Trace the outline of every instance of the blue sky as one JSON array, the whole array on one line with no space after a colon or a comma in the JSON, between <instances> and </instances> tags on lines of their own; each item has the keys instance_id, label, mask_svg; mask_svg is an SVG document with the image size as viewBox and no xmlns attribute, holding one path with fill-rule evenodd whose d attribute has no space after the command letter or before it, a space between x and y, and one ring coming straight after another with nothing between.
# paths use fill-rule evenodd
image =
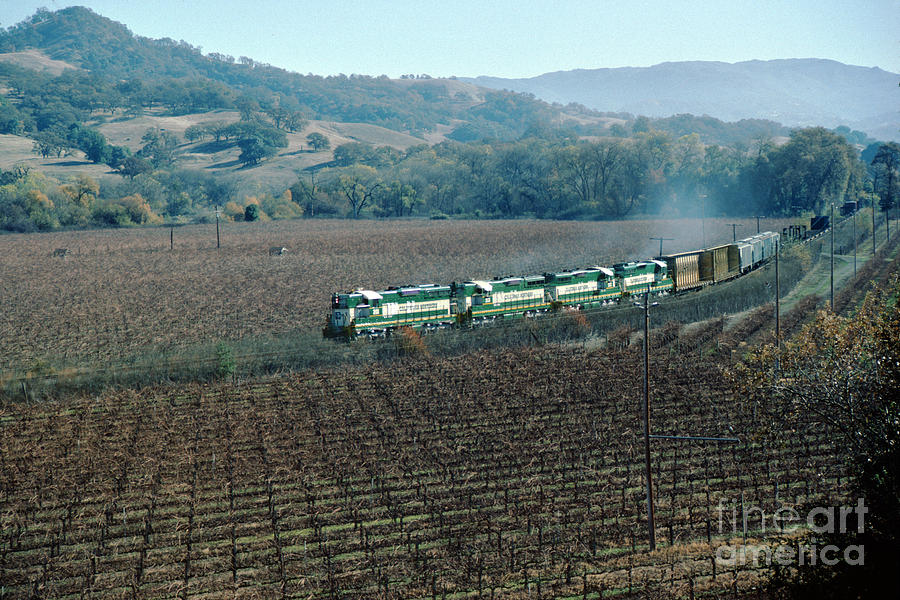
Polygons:
<instances>
[{"instance_id":1,"label":"blue sky","mask_svg":"<svg viewBox=\"0 0 900 600\"><path fill-rule=\"evenodd\" d=\"M7 27L21 21L40 7L52 10L80 4L123 24L140 36L183 40L203 50L251 58L299 73L387 75L393 77L406 73L466 76L530 77L551 71L649 65L667 61L710 60L733 62L756 59L823 58L900 73L900 0L727 0L703 1L599 0L592 1L492 0L471 1L225 0L0 0L0 26Z\"/></svg>"}]
</instances>

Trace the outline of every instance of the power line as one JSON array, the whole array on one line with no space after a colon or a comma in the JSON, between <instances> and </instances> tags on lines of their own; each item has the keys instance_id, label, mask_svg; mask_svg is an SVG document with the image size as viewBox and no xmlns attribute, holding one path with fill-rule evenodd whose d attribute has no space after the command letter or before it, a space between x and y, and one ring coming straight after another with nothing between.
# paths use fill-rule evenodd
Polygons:
<instances>
[{"instance_id":1,"label":"power line","mask_svg":"<svg viewBox=\"0 0 900 600\"><path fill-rule=\"evenodd\" d=\"M764 216L754 216L755 219L756 217L757 223L757 234L761 233L760 232L760 219L765 218L767 218Z\"/></svg>"},{"instance_id":2,"label":"power line","mask_svg":"<svg viewBox=\"0 0 900 600\"><path fill-rule=\"evenodd\" d=\"M830 241L830 306L832 313L834 310L834 239L836 224L834 221L834 204L832 201L830 211L831 232Z\"/></svg>"}]
</instances>

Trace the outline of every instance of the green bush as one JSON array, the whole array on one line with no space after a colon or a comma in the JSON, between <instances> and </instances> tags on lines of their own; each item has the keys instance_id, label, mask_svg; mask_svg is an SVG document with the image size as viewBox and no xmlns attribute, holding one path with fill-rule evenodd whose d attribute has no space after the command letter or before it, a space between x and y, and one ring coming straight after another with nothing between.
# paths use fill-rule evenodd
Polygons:
<instances>
[{"instance_id":1,"label":"green bush","mask_svg":"<svg viewBox=\"0 0 900 600\"><path fill-rule=\"evenodd\" d=\"M215 354L216 352L217 367L216 374L218 378L225 379L233 375L235 371L235 361L232 350L228 345L221 341L216 345Z\"/></svg>"}]
</instances>

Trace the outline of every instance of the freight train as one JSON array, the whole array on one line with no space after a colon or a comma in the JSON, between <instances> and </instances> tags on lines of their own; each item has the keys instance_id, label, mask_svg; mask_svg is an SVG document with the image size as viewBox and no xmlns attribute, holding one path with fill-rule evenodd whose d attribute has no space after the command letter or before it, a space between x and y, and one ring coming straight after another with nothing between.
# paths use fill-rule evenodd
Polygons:
<instances>
[{"instance_id":1,"label":"freight train","mask_svg":"<svg viewBox=\"0 0 900 600\"><path fill-rule=\"evenodd\" d=\"M615 264L610 267L597 266L540 275L507 277L488 280L473 280L446 285L424 284L393 287L381 291L359 290L332 295L330 312L323 333L325 337L383 337L402 327L431 328L470 324L476 326L499 319L529 317L567 307L582 309L618 303L627 296L648 292L652 295L676 293L700 288L736 277L757 268L774 257L780 238L778 233L766 232L729 244L659 257L650 260Z\"/></svg>"}]
</instances>

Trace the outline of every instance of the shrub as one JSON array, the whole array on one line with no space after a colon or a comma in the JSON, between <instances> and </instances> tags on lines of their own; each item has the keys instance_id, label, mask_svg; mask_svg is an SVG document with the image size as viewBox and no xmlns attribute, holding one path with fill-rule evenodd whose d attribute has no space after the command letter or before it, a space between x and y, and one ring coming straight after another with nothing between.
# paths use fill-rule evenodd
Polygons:
<instances>
[{"instance_id":1,"label":"shrub","mask_svg":"<svg viewBox=\"0 0 900 600\"><path fill-rule=\"evenodd\" d=\"M235 371L235 360L231 348L225 343L220 341L216 346L215 352L217 361L216 376L222 380L233 375Z\"/></svg>"},{"instance_id":2,"label":"shrub","mask_svg":"<svg viewBox=\"0 0 900 600\"><path fill-rule=\"evenodd\" d=\"M396 338L396 347L399 355L405 356L428 355L428 350L426 345L419 332L411 327L405 326L400 329L400 333Z\"/></svg>"},{"instance_id":3,"label":"shrub","mask_svg":"<svg viewBox=\"0 0 900 600\"><path fill-rule=\"evenodd\" d=\"M230 201L225 204L223 211L226 217L233 221L244 221L245 210L237 203L233 201Z\"/></svg>"}]
</instances>

